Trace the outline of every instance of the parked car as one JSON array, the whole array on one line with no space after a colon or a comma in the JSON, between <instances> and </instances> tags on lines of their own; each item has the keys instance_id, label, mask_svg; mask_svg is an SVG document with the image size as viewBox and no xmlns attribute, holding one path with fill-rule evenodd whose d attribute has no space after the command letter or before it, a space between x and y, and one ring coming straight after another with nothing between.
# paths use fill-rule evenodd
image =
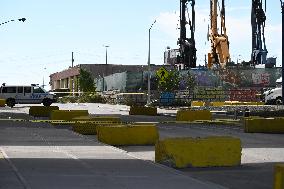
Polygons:
<instances>
[{"instance_id":1,"label":"parked car","mask_svg":"<svg viewBox=\"0 0 284 189\"><path fill-rule=\"evenodd\" d=\"M43 88L35 84L29 85L31 86L25 85L8 85L2 84L1 88L0 89L0 99L5 99L6 101L7 106L12 107L16 105L14 104L39 104L43 103L44 106L50 106L55 100L54 95L49 93Z\"/></svg>"}]
</instances>

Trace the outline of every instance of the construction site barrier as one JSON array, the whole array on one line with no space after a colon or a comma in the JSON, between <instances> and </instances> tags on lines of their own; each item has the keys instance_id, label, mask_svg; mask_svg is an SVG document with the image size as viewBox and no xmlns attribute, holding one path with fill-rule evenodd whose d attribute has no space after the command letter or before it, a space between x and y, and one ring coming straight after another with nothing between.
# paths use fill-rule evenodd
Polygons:
<instances>
[{"instance_id":1,"label":"construction site barrier","mask_svg":"<svg viewBox=\"0 0 284 189\"><path fill-rule=\"evenodd\" d=\"M155 149L155 162L167 165L173 167L177 168L196 167L214 167L237 166L241 164L241 143L240 139L231 137L224 137L220 136L220 137L192 138L175 138L165 139L157 142Z\"/></svg>"},{"instance_id":2,"label":"construction site barrier","mask_svg":"<svg viewBox=\"0 0 284 189\"><path fill-rule=\"evenodd\" d=\"M89 115L88 110L53 110L52 112L51 110L50 116L50 120L64 120L71 121L73 118L81 116L87 116Z\"/></svg>"},{"instance_id":3,"label":"construction site barrier","mask_svg":"<svg viewBox=\"0 0 284 189\"><path fill-rule=\"evenodd\" d=\"M136 106L135 106L131 106L130 108L129 115L143 115L156 116L157 114L157 108L153 107Z\"/></svg>"},{"instance_id":4,"label":"construction site barrier","mask_svg":"<svg viewBox=\"0 0 284 189\"><path fill-rule=\"evenodd\" d=\"M73 118L74 121L88 121L101 122L105 122L120 123L122 122L120 117L104 116L81 116Z\"/></svg>"},{"instance_id":5,"label":"construction site barrier","mask_svg":"<svg viewBox=\"0 0 284 189\"><path fill-rule=\"evenodd\" d=\"M97 133L96 129L97 123L93 123L85 122L86 123L75 122L72 126L72 130L75 132L85 135L96 135Z\"/></svg>"},{"instance_id":6,"label":"construction site barrier","mask_svg":"<svg viewBox=\"0 0 284 189\"><path fill-rule=\"evenodd\" d=\"M221 107L225 105L225 102L210 102L210 106L217 107Z\"/></svg>"},{"instance_id":7,"label":"construction site barrier","mask_svg":"<svg viewBox=\"0 0 284 189\"><path fill-rule=\"evenodd\" d=\"M229 106L262 106L266 104L263 102L248 102L232 101L226 101L225 100L224 105Z\"/></svg>"},{"instance_id":8,"label":"construction site barrier","mask_svg":"<svg viewBox=\"0 0 284 189\"><path fill-rule=\"evenodd\" d=\"M274 168L274 185L273 189L284 189L284 164L276 164Z\"/></svg>"},{"instance_id":9,"label":"construction site barrier","mask_svg":"<svg viewBox=\"0 0 284 189\"><path fill-rule=\"evenodd\" d=\"M115 125L121 124L121 119L118 117L100 116L93 117L89 116L80 116L72 119L76 121L72 127L75 132L86 135L96 135L97 133L96 129L97 125L109 126L112 125L117 124Z\"/></svg>"},{"instance_id":10,"label":"construction site barrier","mask_svg":"<svg viewBox=\"0 0 284 189\"><path fill-rule=\"evenodd\" d=\"M97 128L97 136L99 141L110 145L154 145L158 139L159 137L158 130L155 124L136 124L134 125L124 125L110 126L106 126L98 125Z\"/></svg>"},{"instance_id":11,"label":"construction site barrier","mask_svg":"<svg viewBox=\"0 0 284 189\"><path fill-rule=\"evenodd\" d=\"M0 99L0 107L5 107L6 101L5 99Z\"/></svg>"},{"instance_id":12,"label":"construction site barrier","mask_svg":"<svg viewBox=\"0 0 284 189\"><path fill-rule=\"evenodd\" d=\"M205 102L199 101L192 101L191 104L191 106L204 106L205 104Z\"/></svg>"},{"instance_id":13,"label":"construction site barrier","mask_svg":"<svg viewBox=\"0 0 284 189\"><path fill-rule=\"evenodd\" d=\"M203 120L212 120L212 113L208 110L178 110L176 118L176 121L186 121Z\"/></svg>"},{"instance_id":14,"label":"construction site barrier","mask_svg":"<svg viewBox=\"0 0 284 189\"><path fill-rule=\"evenodd\" d=\"M57 106L31 106L29 110L29 114L30 116L39 117L49 117L51 112L51 111L55 110L59 110L59 107Z\"/></svg>"},{"instance_id":15,"label":"construction site barrier","mask_svg":"<svg viewBox=\"0 0 284 189\"><path fill-rule=\"evenodd\" d=\"M244 129L246 133L284 133L284 118L265 118L249 117L244 119Z\"/></svg>"}]
</instances>

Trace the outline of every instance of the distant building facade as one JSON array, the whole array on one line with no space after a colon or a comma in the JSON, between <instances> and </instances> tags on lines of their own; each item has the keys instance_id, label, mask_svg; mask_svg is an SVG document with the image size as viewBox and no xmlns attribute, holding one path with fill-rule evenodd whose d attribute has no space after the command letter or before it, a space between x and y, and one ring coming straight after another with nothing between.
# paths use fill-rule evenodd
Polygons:
<instances>
[{"instance_id":1,"label":"distant building facade","mask_svg":"<svg viewBox=\"0 0 284 189\"><path fill-rule=\"evenodd\" d=\"M78 86L78 80L80 73L80 69L83 69L91 73L92 77L95 79L97 86L97 91L102 91L111 90L115 88L122 88L110 84L110 81L119 83L124 81L122 79L126 77L125 74L128 73L128 75L133 75L133 73L139 73L144 79L148 72L148 65L130 65L100 64L80 64L74 67L71 67L65 70L51 74L49 83L51 87L51 90L64 89L71 89L69 90L77 92L79 87ZM151 65L151 74L154 74L159 68L164 65ZM128 76L127 78L132 81Z\"/></svg>"}]
</instances>

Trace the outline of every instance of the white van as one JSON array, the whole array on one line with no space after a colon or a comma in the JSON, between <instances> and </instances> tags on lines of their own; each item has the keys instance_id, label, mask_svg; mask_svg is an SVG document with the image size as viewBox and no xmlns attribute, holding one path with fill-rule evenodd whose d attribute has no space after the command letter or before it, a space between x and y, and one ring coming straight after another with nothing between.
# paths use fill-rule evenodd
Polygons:
<instances>
[{"instance_id":1,"label":"white van","mask_svg":"<svg viewBox=\"0 0 284 189\"><path fill-rule=\"evenodd\" d=\"M39 104L43 103L44 106L50 106L54 101L55 103L55 99L53 94L51 94L41 87L37 85L33 84L29 86L24 86L20 85L16 86L8 86L4 84L3 83L0 89L0 99L5 99L6 101L7 106L13 107L16 104Z\"/></svg>"}]
</instances>

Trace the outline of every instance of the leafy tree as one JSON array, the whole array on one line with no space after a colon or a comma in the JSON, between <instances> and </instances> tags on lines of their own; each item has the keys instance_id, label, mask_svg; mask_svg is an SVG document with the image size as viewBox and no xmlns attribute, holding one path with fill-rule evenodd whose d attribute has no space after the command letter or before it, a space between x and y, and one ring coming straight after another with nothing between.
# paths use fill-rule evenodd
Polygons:
<instances>
[{"instance_id":1,"label":"leafy tree","mask_svg":"<svg viewBox=\"0 0 284 189\"><path fill-rule=\"evenodd\" d=\"M159 80L158 89L162 91L172 92L179 89L179 85L181 80L179 73L179 71L175 69L174 70L168 71L168 76L164 81L166 82L161 82L161 80Z\"/></svg>"},{"instance_id":2,"label":"leafy tree","mask_svg":"<svg viewBox=\"0 0 284 189\"><path fill-rule=\"evenodd\" d=\"M79 82L80 89L84 92L95 92L96 90L95 82L94 81L93 77L92 77L90 72L86 71L87 70L80 69Z\"/></svg>"}]
</instances>

